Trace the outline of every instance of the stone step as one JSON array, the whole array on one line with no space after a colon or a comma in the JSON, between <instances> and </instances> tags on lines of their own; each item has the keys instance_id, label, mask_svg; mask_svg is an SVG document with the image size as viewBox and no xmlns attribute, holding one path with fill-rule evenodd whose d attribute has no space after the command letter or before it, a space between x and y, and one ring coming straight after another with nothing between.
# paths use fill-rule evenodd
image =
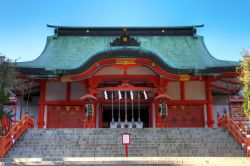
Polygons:
<instances>
[{"instance_id":1,"label":"stone step","mask_svg":"<svg viewBox=\"0 0 250 166\"><path fill-rule=\"evenodd\" d=\"M152 142L144 143L136 143L134 142L130 144L130 147L137 147L135 146L142 147L152 147L156 146L169 147L175 147L186 148L195 147L199 148L206 147L218 147L222 148L231 147L236 148L234 147L239 147L240 145L233 143L218 142L214 143L191 143L187 142L183 143L179 142L179 143L174 142L162 143L156 143ZM120 146L122 145L120 142L116 143L72 143L73 142L67 143L68 142L63 143L59 142L53 143L39 143L25 142L27 143L21 142L17 142L14 144L14 148L17 147L61 147L83 147L81 148L88 147L94 147L98 146L107 147Z\"/></svg>"},{"instance_id":2,"label":"stone step","mask_svg":"<svg viewBox=\"0 0 250 166\"><path fill-rule=\"evenodd\" d=\"M129 148L142 148L140 149L147 148L152 148L156 147L161 148L166 148L170 149L174 148L183 149L191 149L189 148L198 149L203 149L201 148L207 149L208 147L211 149L237 149L237 148L241 149L241 146L236 144L229 145L227 144L202 144L204 145L192 144L131 144L130 143ZM117 148L123 148L124 146L120 144L118 145L105 145L101 146L87 145L76 145L78 144L74 145L76 146L59 144L47 145L21 145L16 144L12 149L35 149L33 148L40 149L47 149L45 150L52 149L56 149L54 148L63 149L81 149L100 148L112 149Z\"/></svg>"},{"instance_id":3,"label":"stone step","mask_svg":"<svg viewBox=\"0 0 250 166\"><path fill-rule=\"evenodd\" d=\"M191 154L194 156L198 155L196 154L205 155L210 154L210 155L214 154L224 155L242 156L243 155L244 157L244 153L242 153L242 151L237 150L227 151L227 152L215 150L214 151L208 150L199 150L193 151L195 150L177 151L173 151L175 150L169 151L171 150L167 151L149 150L145 151L129 149L129 154L137 155L138 154L150 154L155 156L156 154L159 155L166 155L170 156L174 154L178 154L182 156L186 155L187 154ZM83 154L81 155L88 154L111 154L109 155L118 154L124 154L125 152L124 148L123 150L115 150L109 151L111 150L104 151L106 150L99 151L93 150L95 151L73 151L75 152L69 151L31 151L23 152L19 151L19 152L14 151L10 151L8 155L27 156L38 155L36 156L51 155L57 155L66 156L69 154Z\"/></svg>"},{"instance_id":4,"label":"stone step","mask_svg":"<svg viewBox=\"0 0 250 166\"><path fill-rule=\"evenodd\" d=\"M95 164L106 165L136 165L140 164L147 165L156 165L160 164L165 165L189 165L210 166L214 165L213 166L217 165L224 166L249 166L250 160L249 158L243 157L194 157L196 158L190 157L132 157L128 158L122 157L111 157L107 158L97 157L81 157L77 158L69 157L67 159L63 158L45 158L41 160L42 159L36 158L14 158L12 159L6 158L1 162L5 161L6 165L14 164L21 165L26 162L26 165L75 165L73 164L82 165L91 165Z\"/></svg>"},{"instance_id":5,"label":"stone step","mask_svg":"<svg viewBox=\"0 0 250 166\"><path fill-rule=\"evenodd\" d=\"M103 135L119 133L128 132L134 133L134 135L139 136L143 134L150 132L148 131L142 131L144 132L136 131L123 131L109 132L105 132L99 133L101 132L95 132L89 133L85 131L68 132L48 131L45 132L41 131L38 133L35 131L31 131L33 132L28 131L27 133L34 136L39 135L59 135L57 134L63 135L67 135L69 134L74 136L75 135L79 135L79 134L88 136ZM186 132L181 131L177 132L170 132L166 130L167 131L156 132L152 132L155 134L172 135L177 135L181 134L189 136L196 135L210 135L208 134L224 135L221 133L226 133L226 131L220 131L214 132L204 133L204 131L196 132L190 132L190 130ZM36 129L39 130L41 129Z\"/></svg>"},{"instance_id":6,"label":"stone step","mask_svg":"<svg viewBox=\"0 0 250 166\"><path fill-rule=\"evenodd\" d=\"M15 144L6 156L10 158L21 157L28 157L32 158L36 157L45 158L76 157L107 157L124 156L124 147L121 143L121 133L126 132L124 131L131 133L131 143L129 146L129 154L132 156L148 156L155 157L160 156L164 157L169 156L175 157L182 156L191 156L245 156L246 154L239 144L223 129L215 129L199 128L195 129L175 128L169 129L29 129Z\"/></svg>"}]
</instances>

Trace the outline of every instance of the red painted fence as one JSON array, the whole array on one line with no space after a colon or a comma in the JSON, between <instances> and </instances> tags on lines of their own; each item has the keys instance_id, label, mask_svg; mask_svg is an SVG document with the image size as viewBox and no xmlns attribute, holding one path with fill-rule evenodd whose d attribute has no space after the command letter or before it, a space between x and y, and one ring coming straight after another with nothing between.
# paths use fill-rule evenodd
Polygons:
<instances>
[{"instance_id":1,"label":"red painted fence","mask_svg":"<svg viewBox=\"0 0 250 166\"><path fill-rule=\"evenodd\" d=\"M203 105L168 105L168 114L166 118L167 119L165 119L160 116L159 107L156 107L157 111L156 119L157 121L157 125L156 123L157 128L174 127L185 127L183 128L190 127L194 128L199 127L204 127L205 125L204 117L203 112Z\"/></svg>"},{"instance_id":2,"label":"red painted fence","mask_svg":"<svg viewBox=\"0 0 250 166\"><path fill-rule=\"evenodd\" d=\"M56 106L48 106L47 121L47 128L95 128L96 120L95 122L96 117L95 110L93 117L89 119L89 118L86 117L86 111L84 106L60 106L54 105Z\"/></svg>"},{"instance_id":3,"label":"red painted fence","mask_svg":"<svg viewBox=\"0 0 250 166\"><path fill-rule=\"evenodd\" d=\"M3 130L2 134L4 135L10 131L12 127L11 121L9 117L8 118L6 114L4 114L2 118L2 122L1 120L2 124L1 123L2 127L2 132Z\"/></svg>"},{"instance_id":4,"label":"red painted fence","mask_svg":"<svg viewBox=\"0 0 250 166\"><path fill-rule=\"evenodd\" d=\"M246 152L248 157L250 157L250 132L249 128L245 127L243 127L240 123L239 125L233 120L231 118L228 114L224 113L224 114L221 118L218 114L217 117L217 119L218 127L222 127L226 128L233 137L241 144L243 148Z\"/></svg>"},{"instance_id":5,"label":"red painted fence","mask_svg":"<svg viewBox=\"0 0 250 166\"><path fill-rule=\"evenodd\" d=\"M19 121L6 135L1 137L0 146L0 157L3 158L8 151L12 146L20 137L28 128L33 128L34 126L34 119L31 118L27 115L25 115L22 120Z\"/></svg>"}]
</instances>

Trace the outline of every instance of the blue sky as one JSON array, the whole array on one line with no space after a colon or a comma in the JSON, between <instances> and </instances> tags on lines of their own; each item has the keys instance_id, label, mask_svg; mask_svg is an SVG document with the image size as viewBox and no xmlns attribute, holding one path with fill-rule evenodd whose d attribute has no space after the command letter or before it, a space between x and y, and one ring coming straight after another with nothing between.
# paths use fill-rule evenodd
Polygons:
<instances>
[{"instance_id":1,"label":"blue sky","mask_svg":"<svg viewBox=\"0 0 250 166\"><path fill-rule=\"evenodd\" d=\"M205 36L205 42L211 54L215 57L221 59L237 61L241 59L240 51L244 48L250 50L250 0L0 0L0 52L8 57L22 61L32 60L39 56L45 45L46 37L53 34L52 29L46 27L46 24L50 24L72 26L122 26L126 27L131 26L177 26L188 25L205 24L205 28L198 28L198 34Z\"/></svg>"}]
</instances>

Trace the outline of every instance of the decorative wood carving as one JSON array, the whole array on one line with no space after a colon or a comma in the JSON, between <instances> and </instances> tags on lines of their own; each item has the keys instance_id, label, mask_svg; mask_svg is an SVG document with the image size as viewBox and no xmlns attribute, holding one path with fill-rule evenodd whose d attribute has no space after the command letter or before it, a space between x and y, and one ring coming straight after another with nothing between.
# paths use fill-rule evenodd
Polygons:
<instances>
[{"instance_id":1,"label":"decorative wood carving","mask_svg":"<svg viewBox=\"0 0 250 166\"><path fill-rule=\"evenodd\" d=\"M138 42L135 38L131 37L127 34L127 30L125 27L123 31L125 33L121 36L117 38L112 42L111 41L110 46L140 46L140 42Z\"/></svg>"}]
</instances>

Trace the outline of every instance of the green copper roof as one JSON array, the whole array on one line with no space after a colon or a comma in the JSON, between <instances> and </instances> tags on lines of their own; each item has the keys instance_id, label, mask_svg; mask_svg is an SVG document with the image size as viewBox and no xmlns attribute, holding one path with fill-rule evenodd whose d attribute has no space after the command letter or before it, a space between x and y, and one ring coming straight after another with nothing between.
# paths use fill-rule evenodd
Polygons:
<instances>
[{"instance_id":1,"label":"green copper roof","mask_svg":"<svg viewBox=\"0 0 250 166\"><path fill-rule=\"evenodd\" d=\"M43 68L46 70L67 69L65 70L75 69L85 65L91 57L101 52L116 49L122 49L123 47L111 47L109 43L120 36L59 36L55 37L53 36L49 36L47 42L46 47L40 56L36 59L32 61L26 62L22 62L18 63L18 67L23 68ZM155 53L165 64L172 68L179 69L188 69L192 68L199 69L204 69L212 67L218 67L237 66L238 62L219 60L211 56L206 47L202 36L195 36L197 37L189 36L136 36L135 39L142 44L138 47L124 47L125 48L136 49L148 51Z\"/></svg>"}]
</instances>

